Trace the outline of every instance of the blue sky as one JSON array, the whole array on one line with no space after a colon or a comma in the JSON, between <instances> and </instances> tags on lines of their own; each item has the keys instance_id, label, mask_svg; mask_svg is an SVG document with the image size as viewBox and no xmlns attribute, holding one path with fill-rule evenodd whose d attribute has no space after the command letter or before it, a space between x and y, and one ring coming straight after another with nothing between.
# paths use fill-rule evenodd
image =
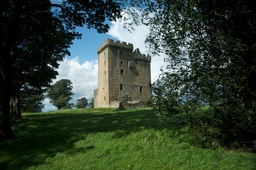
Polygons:
<instances>
[{"instance_id":1,"label":"blue sky","mask_svg":"<svg viewBox=\"0 0 256 170\"><path fill-rule=\"evenodd\" d=\"M89 60L96 60L97 58L98 57L96 52L98 47L103 43L105 39L109 38L113 39L117 39L116 38L108 34L100 34L94 29L89 29L85 27L80 27L76 29L79 32L83 34L82 37L82 39L77 39L73 40L73 44L69 50L70 50L71 54L70 58L74 57L79 56L79 63L82 63Z\"/></svg>"},{"instance_id":2,"label":"blue sky","mask_svg":"<svg viewBox=\"0 0 256 170\"><path fill-rule=\"evenodd\" d=\"M116 40L128 42L133 44L134 49L139 48L141 53L147 54L147 50L146 46L144 42L147 34L149 32L146 26L134 26L135 29L132 33L122 27L122 21L118 21L109 23L110 28L107 34L99 34L96 30L92 29L88 29L85 27L81 28L77 28L77 31L83 34L81 39L75 39L69 50L71 52L71 56L66 56L65 60L60 62L60 65L58 70L59 74L56 79L53 80L53 83L61 79L67 79L71 80L73 84L73 88L72 92L74 93L73 98L70 102L75 104L78 98L86 97L89 101L93 96L93 90L97 89L98 77L98 62L97 49L102 45L104 41L108 38ZM160 73L160 67L163 66L163 55L158 57L152 57L151 64L151 82L153 83L157 78ZM44 102L45 106L43 111L48 111L54 110L58 109L49 103L49 99L45 99Z\"/></svg>"}]
</instances>

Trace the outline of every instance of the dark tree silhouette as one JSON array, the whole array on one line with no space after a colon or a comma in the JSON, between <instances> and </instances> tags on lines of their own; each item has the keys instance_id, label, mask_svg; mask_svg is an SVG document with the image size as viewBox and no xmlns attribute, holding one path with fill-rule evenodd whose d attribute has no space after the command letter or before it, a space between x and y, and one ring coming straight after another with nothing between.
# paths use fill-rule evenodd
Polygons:
<instances>
[{"instance_id":1,"label":"dark tree silhouette","mask_svg":"<svg viewBox=\"0 0 256 170\"><path fill-rule=\"evenodd\" d=\"M12 98L13 107L19 106L20 92L24 85L28 83L31 88L43 91L43 87L48 86L53 78L57 75L56 69L59 61L63 60L64 56L69 54L68 49L74 38L79 38L81 35L75 31L75 27L85 25L89 28L94 28L100 33L106 32L109 26L103 22L108 18L110 20L114 19L120 15L120 8L118 4L111 0L93 0L89 1L71 0L60 1L40 0L32 0L28 1L24 0L2 0L0 6L1 16L0 47L1 51L0 58L0 138L5 138L10 137L12 133L10 121L10 99ZM14 114L20 115L19 107Z\"/></svg>"}]
</instances>

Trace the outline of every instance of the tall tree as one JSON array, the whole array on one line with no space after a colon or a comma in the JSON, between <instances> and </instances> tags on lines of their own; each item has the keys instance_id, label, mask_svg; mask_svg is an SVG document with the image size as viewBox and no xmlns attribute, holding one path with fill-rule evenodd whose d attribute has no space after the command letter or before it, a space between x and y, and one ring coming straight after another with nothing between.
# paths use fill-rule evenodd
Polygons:
<instances>
[{"instance_id":1,"label":"tall tree","mask_svg":"<svg viewBox=\"0 0 256 170\"><path fill-rule=\"evenodd\" d=\"M79 108L84 108L88 106L88 102L86 98L85 97L81 97L83 98L78 99L76 103L76 107Z\"/></svg>"},{"instance_id":2,"label":"tall tree","mask_svg":"<svg viewBox=\"0 0 256 170\"><path fill-rule=\"evenodd\" d=\"M50 104L51 103L59 109L64 109L62 108L70 107L70 104L68 103L72 98L71 96L73 95L72 90L72 82L70 80L66 79L61 79L47 89L47 96L50 100Z\"/></svg>"},{"instance_id":3,"label":"tall tree","mask_svg":"<svg viewBox=\"0 0 256 170\"><path fill-rule=\"evenodd\" d=\"M134 17L136 23L142 22L150 27L150 33L147 39L150 48L155 54L164 53L167 57L165 61L168 63L168 67L161 77L166 83L160 84L159 91L164 85L167 89L176 91L179 97L187 99L182 102L194 105L205 103L209 103L211 107L209 114L213 113L212 122L219 131L218 134L224 143L228 142L237 141L243 144L247 141L251 144L255 140L256 132L253 127L256 127L256 71L255 67L256 63L256 11L252 1L246 0L215 0L210 2L205 0L164 0L156 1L144 0L139 11L135 14L142 17ZM173 101L177 102L177 95L169 95L169 97L176 97L168 100L168 96L166 91L162 91L166 101ZM135 9L129 11L134 15ZM163 115L164 113L168 110L163 110Z\"/></svg>"},{"instance_id":4,"label":"tall tree","mask_svg":"<svg viewBox=\"0 0 256 170\"><path fill-rule=\"evenodd\" d=\"M11 136L10 111L10 97L19 99L19 91L25 82L39 89L52 81L50 80L57 75L56 68L58 68L58 61L61 61L69 53L67 49L75 37L79 38L80 34L75 31L76 26L82 26L86 24L88 28L95 28L99 32L106 32L109 26L103 22L107 18L111 20L120 15L120 9L119 5L111 0L94 0L90 1L70 0L61 1L39 0L33 0L29 1L23 0L3 0L0 5L1 19L0 47L2 51L0 55L0 138Z\"/></svg>"}]
</instances>

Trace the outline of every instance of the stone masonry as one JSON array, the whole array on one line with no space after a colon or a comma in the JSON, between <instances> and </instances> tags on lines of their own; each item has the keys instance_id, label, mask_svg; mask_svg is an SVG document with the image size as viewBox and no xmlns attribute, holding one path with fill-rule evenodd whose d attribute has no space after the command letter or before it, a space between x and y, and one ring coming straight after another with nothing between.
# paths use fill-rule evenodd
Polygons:
<instances>
[{"instance_id":1,"label":"stone masonry","mask_svg":"<svg viewBox=\"0 0 256 170\"><path fill-rule=\"evenodd\" d=\"M129 43L117 41L110 39L106 39L104 43L99 47L97 51L98 55L98 89L94 91L94 108L105 108L109 107L114 108L118 108L121 102L125 99L129 101L129 103L146 103L150 99L151 95L150 85L151 83L150 67L151 57L140 53L139 49L135 49L133 52L133 45Z\"/></svg>"}]
</instances>

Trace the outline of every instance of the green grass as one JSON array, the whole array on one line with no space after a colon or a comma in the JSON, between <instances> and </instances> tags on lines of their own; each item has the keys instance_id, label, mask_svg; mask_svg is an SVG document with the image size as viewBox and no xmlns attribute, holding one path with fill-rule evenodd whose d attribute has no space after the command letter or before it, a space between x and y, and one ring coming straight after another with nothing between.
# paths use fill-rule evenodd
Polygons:
<instances>
[{"instance_id":1,"label":"green grass","mask_svg":"<svg viewBox=\"0 0 256 170\"><path fill-rule=\"evenodd\" d=\"M256 169L256 154L233 150L229 150L219 147L215 150L207 149L203 149L191 144L191 137L186 126L178 126L168 127L163 123L161 123L153 113L151 109L140 109L128 111L116 111L112 109L78 109L74 110L68 110L56 111L45 113L25 113L23 119L13 121L13 137L8 140L0 141L0 170L34 169L41 170L58 170L101 169L105 170L118 169L143 169L148 170L163 169L178 169L214 170L218 169L223 170L251 170Z\"/></svg>"}]
</instances>

